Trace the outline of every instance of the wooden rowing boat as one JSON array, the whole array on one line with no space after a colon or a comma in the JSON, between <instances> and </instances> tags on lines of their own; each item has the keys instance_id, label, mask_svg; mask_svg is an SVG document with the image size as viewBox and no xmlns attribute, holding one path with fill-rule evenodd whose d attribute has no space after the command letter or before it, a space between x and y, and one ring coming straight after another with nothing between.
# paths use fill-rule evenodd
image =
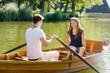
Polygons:
<instances>
[{"instance_id":1,"label":"wooden rowing boat","mask_svg":"<svg viewBox=\"0 0 110 73\"><path fill-rule=\"evenodd\" d=\"M25 59L26 54L26 50L23 50L19 52L15 53L16 52L5 54L1 54L0 57L0 73L59 73L63 72L63 73L78 71L83 69L90 68L87 65L78 58L76 57L75 57L70 60L69 58L71 57L65 58L67 55L66 51L68 50L64 47L60 48L55 48L51 50L56 50L60 51L60 55L59 60L55 61L57 60L53 61L30 61L16 60L16 57L19 57L19 55L24 57ZM108 45L104 46L103 47L103 42L99 41L90 40L86 40L86 47L88 53L90 53L86 55L85 54L83 58L87 60L89 62L94 65L100 61L103 57L105 53L109 47ZM49 50L45 50L43 51L47 51ZM63 59L64 58L66 59Z\"/></svg>"}]
</instances>

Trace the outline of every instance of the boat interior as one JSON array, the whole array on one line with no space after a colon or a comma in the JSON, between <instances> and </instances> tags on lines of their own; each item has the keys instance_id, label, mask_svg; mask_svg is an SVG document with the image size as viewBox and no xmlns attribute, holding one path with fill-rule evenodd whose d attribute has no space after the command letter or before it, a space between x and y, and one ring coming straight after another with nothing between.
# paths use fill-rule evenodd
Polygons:
<instances>
[{"instance_id":1,"label":"boat interior","mask_svg":"<svg viewBox=\"0 0 110 73\"><path fill-rule=\"evenodd\" d=\"M89 56L87 55L92 55L97 53L101 53L99 52L103 51L103 42L90 40L86 40L86 54L85 52L84 57ZM13 52L5 54L0 54L0 60L26 60L26 50L24 50L17 52ZM69 51L67 51L69 50L64 47L59 47L61 48L56 48L52 49L51 50L58 50L60 53L60 55L59 60L66 59ZM48 50L42 50L45 52L46 51L50 51L50 50L50 49Z\"/></svg>"}]
</instances>

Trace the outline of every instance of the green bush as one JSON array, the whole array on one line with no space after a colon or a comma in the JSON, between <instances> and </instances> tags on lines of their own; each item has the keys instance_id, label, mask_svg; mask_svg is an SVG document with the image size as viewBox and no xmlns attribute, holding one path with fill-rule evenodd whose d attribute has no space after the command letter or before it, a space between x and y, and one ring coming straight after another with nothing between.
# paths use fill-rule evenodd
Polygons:
<instances>
[{"instance_id":1,"label":"green bush","mask_svg":"<svg viewBox=\"0 0 110 73\"><path fill-rule=\"evenodd\" d=\"M57 11L54 13L47 13L45 17L47 20L62 20L64 15L63 14L61 11Z\"/></svg>"},{"instance_id":2,"label":"green bush","mask_svg":"<svg viewBox=\"0 0 110 73\"><path fill-rule=\"evenodd\" d=\"M3 21L3 10L4 9L0 8L0 21Z\"/></svg>"},{"instance_id":3,"label":"green bush","mask_svg":"<svg viewBox=\"0 0 110 73\"><path fill-rule=\"evenodd\" d=\"M19 20L22 21L32 20L32 15L33 17L32 12L32 11L30 7L26 4L21 4L19 10Z\"/></svg>"},{"instance_id":4,"label":"green bush","mask_svg":"<svg viewBox=\"0 0 110 73\"><path fill-rule=\"evenodd\" d=\"M75 11L73 12L71 12L69 16L70 18L73 17L78 17L79 16L79 12Z\"/></svg>"},{"instance_id":5,"label":"green bush","mask_svg":"<svg viewBox=\"0 0 110 73\"><path fill-rule=\"evenodd\" d=\"M45 15L45 19L48 20L53 20L54 19L52 15L54 14L52 13L48 13Z\"/></svg>"},{"instance_id":6,"label":"green bush","mask_svg":"<svg viewBox=\"0 0 110 73\"><path fill-rule=\"evenodd\" d=\"M18 9L16 4L14 3L7 3L9 4L5 4L3 7L2 9L1 7L0 14L1 18L0 16L1 21L13 21L18 20Z\"/></svg>"},{"instance_id":7,"label":"green bush","mask_svg":"<svg viewBox=\"0 0 110 73\"><path fill-rule=\"evenodd\" d=\"M61 13L63 14L62 19L65 20L69 20L70 18L68 13Z\"/></svg>"},{"instance_id":8,"label":"green bush","mask_svg":"<svg viewBox=\"0 0 110 73\"><path fill-rule=\"evenodd\" d=\"M38 13L38 12L37 8L36 10L33 10L32 13L34 15Z\"/></svg>"},{"instance_id":9,"label":"green bush","mask_svg":"<svg viewBox=\"0 0 110 73\"><path fill-rule=\"evenodd\" d=\"M53 15L54 19L57 20L61 20L63 15L61 11L56 11Z\"/></svg>"}]
</instances>

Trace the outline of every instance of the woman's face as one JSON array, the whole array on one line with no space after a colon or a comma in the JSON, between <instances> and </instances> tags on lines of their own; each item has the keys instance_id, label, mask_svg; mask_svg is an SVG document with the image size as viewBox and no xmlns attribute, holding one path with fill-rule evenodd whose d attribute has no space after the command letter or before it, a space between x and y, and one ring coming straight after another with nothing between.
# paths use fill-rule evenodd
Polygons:
<instances>
[{"instance_id":1,"label":"woman's face","mask_svg":"<svg viewBox=\"0 0 110 73\"><path fill-rule=\"evenodd\" d=\"M70 23L72 28L76 28L77 27L77 23L73 20L71 20Z\"/></svg>"}]
</instances>

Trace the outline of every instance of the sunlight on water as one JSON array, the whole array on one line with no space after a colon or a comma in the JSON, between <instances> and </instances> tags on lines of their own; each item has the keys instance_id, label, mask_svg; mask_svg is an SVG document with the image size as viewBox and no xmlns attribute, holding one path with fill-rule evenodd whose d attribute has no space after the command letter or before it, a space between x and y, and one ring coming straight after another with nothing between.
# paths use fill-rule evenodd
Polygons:
<instances>
[{"instance_id":1,"label":"sunlight on water","mask_svg":"<svg viewBox=\"0 0 110 73\"><path fill-rule=\"evenodd\" d=\"M109 49L104 56L104 58L100 61L101 62L97 64L97 66L101 72L102 73L110 73L110 46Z\"/></svg>"}]
</instances>

